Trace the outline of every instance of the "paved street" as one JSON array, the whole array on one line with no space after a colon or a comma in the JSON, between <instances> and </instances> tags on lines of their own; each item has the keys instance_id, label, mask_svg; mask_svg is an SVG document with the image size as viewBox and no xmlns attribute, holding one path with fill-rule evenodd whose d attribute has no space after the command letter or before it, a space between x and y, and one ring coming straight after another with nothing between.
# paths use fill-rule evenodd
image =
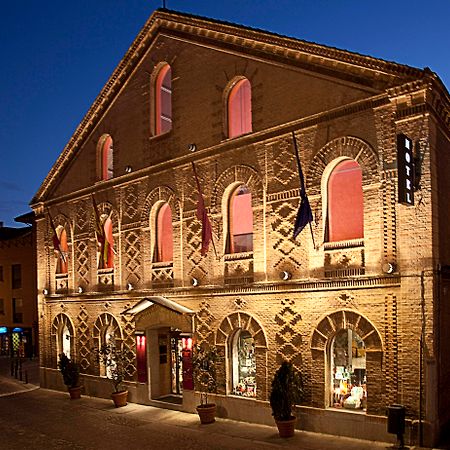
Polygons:
<instances>
[{"instance_id":1,"label":"paved street","mask_svg":"<svg viewBox=\"0 0 450 450\"><path fill-rule=\"evenodd\" d=\"M112 401L84 396L81 400L71 401L67 393L43 389L31 384L27 385L14 379L3 369L0 373L0 446L1 450L44 449L178 449L270 449L291 448L309 450L359 450L392 449L390 444L371 442L298 431L295 437L288 439L279 438L275 427L243 423L219 418L214 424L200 425L197 415L133 404L117 409L113 407ZM27 362L28 368L32 375L32 363ZM36 382L35 376L31 375L31 382Z\"/></svg>"}]
</instances>

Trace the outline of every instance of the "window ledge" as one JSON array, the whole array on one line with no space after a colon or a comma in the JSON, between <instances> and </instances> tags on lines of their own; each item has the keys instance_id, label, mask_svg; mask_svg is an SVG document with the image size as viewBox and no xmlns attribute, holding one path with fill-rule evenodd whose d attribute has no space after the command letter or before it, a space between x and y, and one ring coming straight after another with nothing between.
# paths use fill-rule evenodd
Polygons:
<instances>
[{"instance_id":1,"label":"window ledge","mask_svg":"<svg viewBox=\"0 0 450 450\"><path fill-rule=\"evenodd\" d=\"M226 261L243 260L249 259L253 259L253 252L242 252L240 253L225 254L224 256L224 260Z\"/></svg>"},{"instance_id":2,"label":"window ledge","mask_svg":"<svg viewBox=\"0 0 450 450\"><path fill-rule=\"evenodd\" d=\"M349 248L364 247L364 239L362 238L358 238L360 239L355 239L342 241L334 242L326 242L323 244L324 250L329 250L342 249Z\"/></svg>"}]
</instances>

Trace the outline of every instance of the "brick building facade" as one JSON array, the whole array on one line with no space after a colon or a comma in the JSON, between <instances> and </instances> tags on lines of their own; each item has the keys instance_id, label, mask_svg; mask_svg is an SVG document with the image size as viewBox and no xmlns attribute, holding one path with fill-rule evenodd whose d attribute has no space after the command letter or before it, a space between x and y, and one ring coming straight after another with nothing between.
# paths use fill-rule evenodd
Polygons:
<instances>
[{"instance_id":1,"label":"brick building facade","mask_svg":"<svg viewBox=\"0 0 450 450\"><path fill-rule=\"evenodd\" d=\"M42 385L62 387L56 368L58 352L64 350L81 363L85 392L106 397L110 391L92 351L110 335L120 341L129 356L127 366L130 401L163 406L165 397L181 395L183 410L194 411L196 394L182 385L181 349L183 336L216 344L224 358L219 368L220 388L215 400L223 416L272 424L267 401L273 374L283 358L291 361L304 374L306 398L300 410L299 428L372 439L386 438L386 406L396 402L406 406L409 438L435 441L449 418L446 380L450 374L450 362L445 343L450 340L447 266L450 262L450 225L448 221L449 96L440 79L431 72L257 30L160 9L150 17L72 137L31 203L37 217L38 279L39 299ZM414 158L413 205L398 203L398 136L405 136ZM299 176L294 149L294 138L297 143L313 220L294 240L292 234L299 203ZM212 225L214 245L205 256L201 254L201 223L196 216L197 190L192 165L194 161ZM99 232L114 250L99 254ZM52 237L57 233L64 252L55 252Z\"/></svg>"},{"instance_id":2,"label":"brick building facade","mask_svg":"<svg viewBox=\"0 0 450 450\"><path fill-rule=\"evenodd\" d=\"M31 357L38 354L38 325L36 300L37 296L36 287L36 252L34 230L33 226L20 228L6 227L1 224L0 229L0 356L12 356ZM27 223L33 225L32 213L16 218L16 221Z\"/></svg>"}]
</instances>

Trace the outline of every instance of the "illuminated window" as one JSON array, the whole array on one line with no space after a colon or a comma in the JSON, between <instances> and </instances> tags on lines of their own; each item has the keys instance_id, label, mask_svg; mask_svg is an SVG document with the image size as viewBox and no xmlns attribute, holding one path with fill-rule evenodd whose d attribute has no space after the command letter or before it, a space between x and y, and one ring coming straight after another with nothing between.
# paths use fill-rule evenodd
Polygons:
<instances>
[{"instance_id":1,"label":"illuminated window","mask_svg":"<svg viewBox=\"0 0 450 450\"><path fill-rule=\"evenodd\" d=\"M231 138L239 136L248 133L252 132L252 116L251 93L251 87L250 82L246 79L240 79L232 88L228 96L227 114L228 122L228 137Z\"/></svg>"},{"instance_id":2,"label":"illuminated window","mask_svg":"<svg viewBox=\"0 0 450 450\"><path fill-rule=\"evenodd\" d=\"M165 133L171 130L172 126L172 73L170 65L164 65L160 70L156 78L155 91L155 117L156 121L155 126L155 130L157 135Z\"/></svg>"},{"instance_id":3,"label":"illuminated window","mask_svg":"<svg viewBox=\"0 0 450 450\"><path fill-rule=\"evenodd\" d=\"M331 396L330 405L337 408L356 409L365 409L367 397L366 366L366 351L364 343L360 336L350 329L343 329L338 332L334 338L330 347Z\"/></svg>"},{"instance_id":4,"label":"illuminated window","mask_svg":"<svg viewBox=\"0 0 450 450\"><path fill-rule=\"evenodd\" d=\"M56 274L68 274L68 248L67 235L66 231L64 227L60 225L56 229L56 233L60 244L61 252L56 254L57 259L56 270Z\"/></svg>"},{"instance_id":5,"label":"illuminated window","mask_svg":"<svg viewBox=\"0 0 450 450\"><path fill-rule=\"evenodd\" d=\"M230 198L228 215L229 213L229 236L227 244L227 253L232 253L249 252L253 251L253 221L252 200L251 193L246 185L241 185L233 192Z\"/></svg>"},{"instance_id":6,"label":"illuminated window","mask_svg":"<svg viewBox=\"0 0 450 450\"><path fill-rule=\"evenodd\" d=\"M232 394L247 397L256 397L256 365L254 341L250 333L246 330L238 329L231 338L232 385Z\"/></svg>"},{"instance_id":7,"label":"illuminated window","mask_svg":"<svg viewBox=\"0 0 450 450\"><path fill-rule=\"evenodd\" d=\"M168 203L164 203L158 210L156 220L156 237L154 257L154 262L169 262L173 260L173 236L172 213L171 209Z\"/></svg>"},{"instance_id":8,"label":"illuminated window","mask_svg":"<svg viewBox=\"0 0 450 450\"><path fill-rule=\"evenodd\" d=\"M101 136L97 145L98 171L98 175L100 180L110 180L113 176L113 141L111 135L105 134Z\"/></svg>"},{"instance_id":9,"label":"illuminated window","mask_svg":"<svg viewBox=\"0 0 450 450\"><path fill-rule=\"evenodd\" d=\"M328 181L327 196L328 207L327 216L326 241L331 242L354 239L363 238L364 234L363 210L362 172L358 163L353 160L344 160L337 165L330 174Z\"/></svg>"}]
</instances>

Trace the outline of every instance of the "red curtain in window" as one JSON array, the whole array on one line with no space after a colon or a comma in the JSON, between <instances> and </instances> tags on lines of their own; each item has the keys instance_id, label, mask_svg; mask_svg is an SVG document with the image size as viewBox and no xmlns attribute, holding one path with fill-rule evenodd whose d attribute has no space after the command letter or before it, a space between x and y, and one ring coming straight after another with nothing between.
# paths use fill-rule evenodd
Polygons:
<instances>
[{"instance_id":1,"label":"red curtain in window","mask_svg":"<svg viewBox=\"0 0 450 450\"><path fill-rule=\"evenodd\" d=\"M109 217L105 220L104 227L106 239L108 243L107 254L107 260L105 265L104 263L104 268L113 268L114 266L114 253L113 249L114 245L113 228L113 224L111 218Z\"/></svg>"},{"instance_id":2,"label":"red curtain in window","mask_svg":"<svg viewBox=\"0 0 450 450\"><path fill-rule=\"evenodd\" d=\"M155 93L156 95L156 134L161 134L170 131L172 127L172 80L171 69L169 65L165 65L160 71L157 77Z\"/></svg>"},{"instance_id":3,"label":"red curtain in window","mask_svg":"<svg viewBox=\"0 0 450 450\"><path fill-rule=\"evenodd\" d=\"M58 229L59 233L58 237L60 244L61 252L63 253L64 257L58 254L56 273L61 274L68 274L68 251L67 234L65 228L62 227Z\"/></svg>"},{"instance_id":4,"label":"red curtain in window","mask_svg":"<svg viewBox=\"0 0 450 450\"><path fill-rule=\"evenodd\" d=\"M102 180L108 180L112 178L113 174L113 139L109 135L104 138L104 142L102 146Z\"/></svg>"},{"instance_id":5,"label":"red curtain in window","mask_svg":"<svg viewBox=\"0 0 450 450\"><path fill-rule=\"evenodd\" d=\"M364 233L363 224L363 202L362 179L362 172L358 163L353 160L347 160L338 164L331 174L328 183L328 241L332 242L352 239L363 238Z\"/></svg>"},{"instance_id":6,"label":"red curtain in window","mask_svg":"<svg viewBox=\"0 0 450 450\"><path fill-rule=\"evenodd\" d=\"M173 260L173 237L172 214L169 204L165 203L159 210L158 213L156 226L157 228L156 237L157 243L156 241L157 250L156 254L157 262L169 262Z\"/></svg>"},{"instance_id":7,"label":"red curtain in window","mask_svg":"<svg viewBox=\"0 0 450 450\"><path fill-rule=\"evenodd\" d=\"M232 88L228 98L228 137L233 138L252 131L251 91L251 87L250 82L246 79L241 80Z\"/></svg>"},{"instance_id":8,"label":"red curtain in window","mask_svg":"<svg viewBox=\"0 0 450 450\"><path fill-rule=\"evenodd\" d=\"M229 249L230 253L249 252L253 250L253 216L251 194L246 188L240 187L231 198L230 211L230 244Z\"/></svg>"}]
</instances>

